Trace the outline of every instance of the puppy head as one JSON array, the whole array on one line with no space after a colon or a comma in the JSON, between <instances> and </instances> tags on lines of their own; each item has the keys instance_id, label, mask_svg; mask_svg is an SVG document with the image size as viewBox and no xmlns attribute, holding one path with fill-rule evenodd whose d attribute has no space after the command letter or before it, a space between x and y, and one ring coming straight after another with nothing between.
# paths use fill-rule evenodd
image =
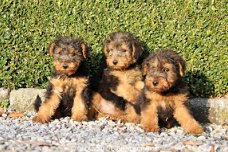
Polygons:
<instances>
[{"instance_id":1,"label":"puppy head","mask_svg":"<svg viewBox=\"0 0 228 152\"><path fill-rule=\"evenodd\" d=\"M106 41L104 45L103 52L106 58L106 62L108 67L116 70L120 70L127 69L130 65L134 64L141 55L144 49L143 48L141 44L134 38L132 34L125 32L115 32L111 34L109 39L107 40Z\"/></svg>"},{"instance_id":2,"label":"puppy head","mask_svg":"<svg viewBox=\"0 0 228 152\"><path fill-rule=\"evenodd\" d=\"M82 62L86 59L87 55L87 46L83 40L79 38L77 39L75 39L67 37L60 37L50 44L49 48L49 52L51 56L52 56L54 60L54 64L55 70L62 74L68 75L69 76L75 73Z\"/></svg>"},{"instance_id":3,"label":"puppy head","mask_svg":"<svg viewBox=\"0 0 228 152\"><path fill-rule=\"evenodd\" d=\"M147 57L143 63L143 74L146 78L145 79L145 84L148 89L155 92L163 92L167 91L176 84L183 76L184 78L185 70L185 61L178 55L173 51L171 50L159 49L154 53L152 53Z\"/></svg>"}]
</instances>

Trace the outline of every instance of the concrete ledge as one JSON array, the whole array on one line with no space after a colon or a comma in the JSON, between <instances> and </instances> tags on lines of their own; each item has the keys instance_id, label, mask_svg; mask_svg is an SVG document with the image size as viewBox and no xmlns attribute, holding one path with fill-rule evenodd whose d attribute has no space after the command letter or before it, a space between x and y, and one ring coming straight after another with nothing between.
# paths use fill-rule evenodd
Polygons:
<instances>
[{"instance_id":1,"label":"concrete ledge","mask_svg":"<svg viewBox=\"0 0 228 152\"><path fill-rule=\"evenodd\" d=\"M17 111L26 112L33 112L34 110L34 102L37 96L39 95L42 100L44 100L44 97L45 89L41 89L27 88L21 88L23 89L13 90L10 92L10 96L9 101L10 99L10 104L9 108L14 109Z\"/></svg>"},{"instance_id":2,"label":"concrete ledge","mask_svg":"<svg viewBox=\"0 0 228 152\"><path fill-rule=\"evenodd\" d=\"M207 123L224 124L228 124L228 98L214 98L210 99L204 98L194 98L189 100L188 105L189 103L190 110L195 118L201 123ZM23 88L25 89L12 90L9 97L10 103L10 108L19 111L23 112L30 111L34 111L34 107L33 105L35 100L38 94L43 102L44 98L45 89L43 89ZM4 96L4 100L5 99L9 96ZM0 97L3 96L0 91ZM4 94L8 91L5 90L3 94Z\"/></svg>"},{"instance_id":3,"label":"concrete ledge","mask_svg":"<svg viewBox=\"0 0 228 152\"><path fill-rule=\"evenodd\" d=\"M188 103L189 103L189 106L192 113L197 120L202 123L207 123L224 124L228 124L228 98L214 98L210 99L204 98L193 98L195 99L190 99Z\"/></svg>"}]
</instances>

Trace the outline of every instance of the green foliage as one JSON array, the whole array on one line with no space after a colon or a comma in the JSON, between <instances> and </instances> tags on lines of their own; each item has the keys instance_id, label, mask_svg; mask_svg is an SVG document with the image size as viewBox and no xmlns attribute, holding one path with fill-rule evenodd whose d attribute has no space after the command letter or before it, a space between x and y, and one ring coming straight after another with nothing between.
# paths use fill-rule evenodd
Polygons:
<instances>
[{"instance_id":1,"label":"green foliage","mask_svg":"<svg viewBox=\"0 0 228 152\"><path fill-rule=\"evenodd\" d=\"M194 96L221 96L228 91L228 78L227 21L227 5L225 0L216 1L182 0L171 1L159 0L134 0L130 1L124 0L118 1L108 0L104 1L98 0L78 1L69 0L65 1L61 0L48 1L10 0L1 0L0 7L0 87L16 88L21 87L45 87L50 75L52 64L47 49L51 41L58 35L67 35L80 36L84 38L92 48L94 58L91 58L90 62L92 74L97 68L101 59L101 51L103 42L109 33L119 30L132 32L136 36L146 43L148 48L152 51L157 48L162 47L172 48L177 52L182 55L187 62L187 71L186 80L189 85L191 92Z\"/></svg>"},{"instance_id":2,"label":"green foliage","mask_svg":"<svg viewBox=\"0 0 228 152\"><path fill-rule=\"evenodd\" d=\"M1 109L2 108L7 108L9 105L9 100L1 100L0 103L0 111Z\"/></svg>"}]
</instances>

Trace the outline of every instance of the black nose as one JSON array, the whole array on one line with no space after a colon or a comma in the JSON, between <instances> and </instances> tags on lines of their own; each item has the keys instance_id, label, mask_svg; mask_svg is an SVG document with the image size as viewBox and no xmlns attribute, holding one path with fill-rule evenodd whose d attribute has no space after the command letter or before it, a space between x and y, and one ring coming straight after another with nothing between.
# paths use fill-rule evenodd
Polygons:
<instances>
[{"instance_id":1,"label":"black nose","mask_svg":"<svg viewBox=\"0 0 228 152\"><path fill-rule=\"evenodd\" d=\"M114 60L113 63L115 65L119 62L116 60Z\"/></svg>"},{"instance_id":2,"label":"black nose","mask_svg":"<svg viewBox=\"0 0 228 152\"><path fill-rule=\"evenodd\" d=\"M68 65L67 64L63 64L62 68L63 67L65 69L69 68L68 67Z\"/></svg>"},{"instance_id":3,"label":"black nose","mask_svg":"<svg viewBox=\"0 0 228 152\"><path fill-rule=\"evenodd\" d=\"M154 82L153 80L153 85L156 86L160 83L159 82L155 80Z\"/></svg>"}]
</instances>

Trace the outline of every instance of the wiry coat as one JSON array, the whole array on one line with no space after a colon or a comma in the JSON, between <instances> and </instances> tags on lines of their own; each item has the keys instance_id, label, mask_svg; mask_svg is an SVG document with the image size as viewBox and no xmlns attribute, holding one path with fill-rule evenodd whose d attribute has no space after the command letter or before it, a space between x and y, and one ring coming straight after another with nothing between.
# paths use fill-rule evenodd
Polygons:
<instances>
[{"instance_id":1,"label":"wiry coat","mask_svg":"<svg viewBox=\"0 0 228 152\"><path fill-rule=\"evenodd\" d=\"M55 69L52 75L48 86L46 90L46 95L45 100L40 106L37 115L33 119L33 121L42 123L50 121L51 118L57 118L65 116L71 116L72 119L77 121L86 120L88 119L88 110L90 102L90 98L91 94L90 94L88 70L86 64L86 59L88 48L84 41L81 39L75 39L71 38L61 37L50 44L49 51L50 55L54 57L54 65ZM39 103L34 105L39 106ZM35 109L38 109L36 106Z\"/></svg>"},{"instance_id":2,"label":"wiry coat","mask_svg":"<svg viewBox=\"0 0 228 152\"><path fill-rule=\"evenodd\" d=\"M103 73L102 78L96 91L93 95L92 104L96 112L98 112L98 117L107 116L115 120L121 120L127 122L139 122L140 118L139 108L136 104L140 91L143 87L141 67L138 65L137 61L143 51L143 48L139 42L134 38L132 34L124 32L116 32L111 34L109 39L105 43L103 50L106 60L107 67Z\"/></svg>"},{"instance_id":3,"label":"wiry coat","mask_svg":"<svg viewBox=\"0 0 228 152\"><path fill-rule=\"evenodd\" d=\"M141 109L141 124L142 128L146 131L159 131L159 122L169 126L171 121L175 119L179 122L186 132L194 134L199 134L203 132L203 130L199 123L191 116L187 107L186 103L188 99L188 90L183 80L184 75L185 71L185 63L183 59L172 50L159 49L155 53L151 53L148 58L144 60L143 67L143 73L145 76L145 86L143 91L143 95Z\"/></svg>"}]
</instances>

